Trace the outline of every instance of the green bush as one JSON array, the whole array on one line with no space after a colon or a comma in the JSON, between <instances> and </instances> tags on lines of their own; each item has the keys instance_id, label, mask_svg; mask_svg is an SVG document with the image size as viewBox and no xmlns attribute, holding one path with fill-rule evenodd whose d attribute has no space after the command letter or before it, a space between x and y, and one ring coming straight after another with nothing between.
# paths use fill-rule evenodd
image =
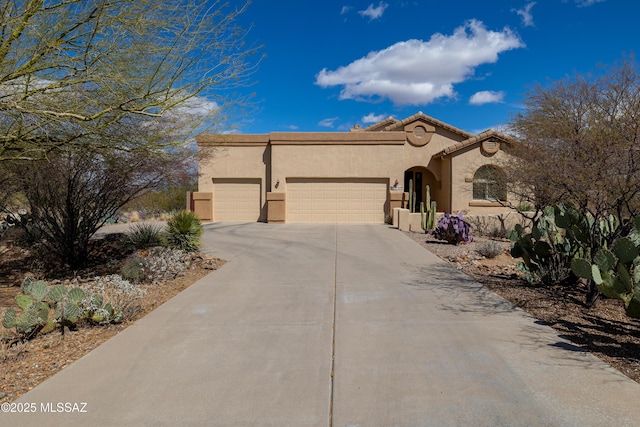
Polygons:
<instances>
[{"instance_id":1,"label":"green bush","mask_svg":"<svg viewBox=\"0 0 640 427\"><path fill-rule=\"evenodd\" d=\"M139 223L132 226L129 231L127 243L136 249L143 249L156 246L166 246L167 242L163 232L163 226L151 223Z\"/></svg>"},{"instance_id":2,"label":"green bush","mask_svg":"<svg viewBox=\"0 0 640 427\"><path fill-rule=\"evenodd\" d=\"M193 212L183 210L175 214L167 223L167 237L169 246L188 252L193 252L198 251L202 243L201 238L203 232L203 228L199 219Z\"/></svg>"}]
</instances>

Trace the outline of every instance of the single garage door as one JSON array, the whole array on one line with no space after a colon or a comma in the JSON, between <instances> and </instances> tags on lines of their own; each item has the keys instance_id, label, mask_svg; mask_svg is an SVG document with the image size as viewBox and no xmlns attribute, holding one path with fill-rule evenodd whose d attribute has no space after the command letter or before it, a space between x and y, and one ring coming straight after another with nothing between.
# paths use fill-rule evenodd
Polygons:
<instances>
[{"instance_id":1,"label":"single garage door","mask_svg":"<svg viewBox=\"0 0 640 427\"><path fill-rule=\"evenodd\" d=\"M385 207L387 203L387 191L388 179L290 179L287 182L286 196L287 210L286 222L290 223L301 222L312 222L327 223L334 222L357 223L384 223Z\"/></svg>"},{"instance_id":2,"label":"single garage door","mask_svg":"<svg viewBox=\"0 0 640 427\"><path fill-rule=\"evenodd\" d=\"M260 179L213 179L213 217L214 221L249 221L254 222L260 220L261 202L261 190Z\"/></svg>"}]
</instances>

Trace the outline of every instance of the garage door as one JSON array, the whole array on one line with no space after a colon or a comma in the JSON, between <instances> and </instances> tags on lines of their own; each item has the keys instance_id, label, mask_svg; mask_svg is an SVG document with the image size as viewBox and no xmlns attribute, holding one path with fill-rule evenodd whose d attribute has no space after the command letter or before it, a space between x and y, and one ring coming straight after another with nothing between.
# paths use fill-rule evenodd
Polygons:
<instances>
[{"instance_id":1,"label":"garage door","mask_svg":"<svg viewBox=\"0 0 640 427\"><path fill-rule=\"evenodd\" d=\"M260 179L213 179L213 219L216 221L249 221L254 222L260 220L261 202L261 192Z\"/></svg>"},{"instance_id":2,"label":"garage door","mask_svg":"<svg viewBox=\"0 0 640 427\"><path fill-rule=\"evenodd\" d=\"M301 222L317 222L384 223L385 208L387 201L387 187L388 179L287 179L287 212L286 221L290 223Z\"/></svg>"}]
</instances>

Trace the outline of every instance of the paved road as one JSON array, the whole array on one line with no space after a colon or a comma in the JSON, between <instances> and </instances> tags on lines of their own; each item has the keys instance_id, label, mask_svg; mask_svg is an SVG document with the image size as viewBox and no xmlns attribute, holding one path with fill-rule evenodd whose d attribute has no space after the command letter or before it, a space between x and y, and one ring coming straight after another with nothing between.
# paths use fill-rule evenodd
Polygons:
<instances>
[{"instance_id":1,"label":"paved road","mask_svg":"<svg viewBox=\"0 0 640 427\"><path fill-rule=\"evenodd\" d=\"M35 403L39 414L0 414L0 425L265 426L566 426L640 425L640 385L630 380L436 258L400 232L383 225L310 225L210 224L204 238L209 253L231 260L221 269L214 272L68 368L19 399L20 403ZM87 402L86 413L41 413L42 404Z\"/></svg>"}]
</instances>

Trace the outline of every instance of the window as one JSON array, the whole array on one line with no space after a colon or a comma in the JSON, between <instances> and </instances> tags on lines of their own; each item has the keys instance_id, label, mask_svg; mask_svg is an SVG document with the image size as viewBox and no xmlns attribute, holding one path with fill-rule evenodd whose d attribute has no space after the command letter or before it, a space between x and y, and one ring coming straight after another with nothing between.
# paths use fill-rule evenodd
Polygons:
<instances>
[{"instance_id":1,"label":"window","mask_svg":"<svg viewBox=\"0 0 640 427\"><path fill-rule=\"evenodd\" d=\"M486 165L479 168L475 173L473 179L473 199L478 200L501 201L506 201L506 189L504 173L498 168L494 166Z\"/></svg>"}]
</instances>

